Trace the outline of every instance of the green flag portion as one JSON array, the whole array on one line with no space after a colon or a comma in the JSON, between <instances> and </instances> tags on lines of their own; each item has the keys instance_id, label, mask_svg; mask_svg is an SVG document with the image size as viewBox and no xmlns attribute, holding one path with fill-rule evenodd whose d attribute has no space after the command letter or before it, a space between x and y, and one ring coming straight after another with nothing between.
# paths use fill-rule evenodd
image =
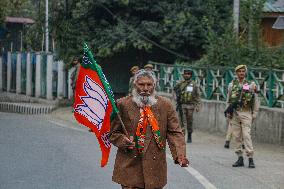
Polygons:
<instances>
[{"instance_id":1,"label":"green flag portion","mask_svg":"<svg viewBox=\"0 0 284 189\"><path fill-rule=\"evenodd\" d=\"M109 99L112 105L113 109L113 111L111 115L111 120L113 120L118 112L119 112L116 106L114 98L113 92L110 85L105 76L101 68L97 63L93 56L93 55L88 46L85 42L84 45L84 54L88 57L91 62L90 62L87 64L82 64L82 67L87 68L89 68L97 72L98 75L103 85Z\"/></svg>"}]
</instances>

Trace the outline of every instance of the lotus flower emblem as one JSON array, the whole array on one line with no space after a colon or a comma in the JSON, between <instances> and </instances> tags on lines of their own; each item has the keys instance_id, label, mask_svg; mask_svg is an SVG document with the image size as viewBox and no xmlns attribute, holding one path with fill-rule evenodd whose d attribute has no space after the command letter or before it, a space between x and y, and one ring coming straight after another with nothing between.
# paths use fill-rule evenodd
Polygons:
<instances>
[{"instance_id":1,"label":"lotus flower emblem","mask_svg":"<svg viewBox=\"0 0 284 189\"><path fill-rule=\"evenodd\" d=\"M74 110L76 112L82 115L88 119L91 122L96 125L97 128L100 132L105 115L108 104L108 99L107 95L102 87L97 83L87 76L85 76L85 81L83 84L83 88L86 94L86 96L80 96L81 100L82 100L83 104L79 104Z\"/></svg>"}]
</instances>

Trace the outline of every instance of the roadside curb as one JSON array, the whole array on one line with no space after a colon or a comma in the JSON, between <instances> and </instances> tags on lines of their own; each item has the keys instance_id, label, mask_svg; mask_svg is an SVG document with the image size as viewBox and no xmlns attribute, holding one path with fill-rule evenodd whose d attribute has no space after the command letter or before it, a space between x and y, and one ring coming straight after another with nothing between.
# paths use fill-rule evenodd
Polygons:
<instances>
[{"instance_id":1,"label":"roadside curb","mask_svg":"<svg viewBox=\"0 0 284 189\"><path fill-rule=\"evenodd\" d=\"M35 103L23 103L5 102L0 102L0 111L5 112L9 112L27 114L47 114L52 112L55 108L55 106L51 105L47 105Z\"/></svg>"}]
</instances>

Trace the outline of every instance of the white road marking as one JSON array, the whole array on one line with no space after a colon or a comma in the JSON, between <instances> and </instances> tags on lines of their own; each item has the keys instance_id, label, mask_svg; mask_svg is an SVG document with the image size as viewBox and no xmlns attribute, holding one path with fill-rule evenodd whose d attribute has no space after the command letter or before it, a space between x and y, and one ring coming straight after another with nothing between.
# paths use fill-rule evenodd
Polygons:
<instances>
[{"instance_id":1,"label":"white road marking","mask_svg":"<svg viewBox=\"0 0 284 189\"><path fill-rule=\"evenodd\" d=\"M215 186L202 175L196 170L190 166L188 167L184 167L184 169L197 179L206 189L218 189ZM171 155L167 154L167 158L172 159Z\"/></svg>"},{"instance_id":2,"label":"white road marking","mask_svg":"<svg viewBox=\"0 0 284 189\"><path fill-rule=\"evenodd\" d=\"M76 130L77 131L86 132L88 132L84 129L73 127L68 126L65 124L59 123L55 121L48 120L48 122L49 122L58 126L65 128Z\"/></svg>"},{"instance_id":3,"label":"white road marking","mask_svg":"<svg viewBox=\"0 0 284 189\"><path fill-rule=\"evenodd\" d=\"M190 166L188 167L184 167L184 169L197 179L206 189L218 189L215 186L202 175L196 170ZM83 132L86 132L86 130L78 128L68 126L64 124L60 123L59 123L55 121L48 120L48 122L52 123L53 124L58 125L58 126L71 129ZM167 154L166 153L167 157L167 158L172 159L171 155Z\"/></svg>"}]
</instances>

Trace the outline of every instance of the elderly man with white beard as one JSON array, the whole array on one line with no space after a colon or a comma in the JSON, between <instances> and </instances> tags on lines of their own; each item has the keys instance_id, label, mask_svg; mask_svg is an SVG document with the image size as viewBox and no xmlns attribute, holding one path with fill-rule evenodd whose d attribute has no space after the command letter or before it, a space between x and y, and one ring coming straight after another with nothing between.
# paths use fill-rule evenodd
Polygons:
<instances>
[{"instance_id":1,"label":"elderly man with white beard","mask_svg":"<svg viewBox=\"0 0 284 189\"><path fill-rule=\"evenodd\" d=\"M121 185L123 189L161 189L167 184L166 144L167 140L174 162L182 167L186 167L190 164L186 156L186 146L184 136L180 126L176 112L168 99L156 95L155 90L156 77L153 72L142 69L137 72L134 77L134 87L131 95L118 100L117 103L121 118L125 126L127 133L124 132L124 129L118 117L111 123L110 138L111 143L118 148L114 168L112 180Z\"/></svg>"}]
</instances>

